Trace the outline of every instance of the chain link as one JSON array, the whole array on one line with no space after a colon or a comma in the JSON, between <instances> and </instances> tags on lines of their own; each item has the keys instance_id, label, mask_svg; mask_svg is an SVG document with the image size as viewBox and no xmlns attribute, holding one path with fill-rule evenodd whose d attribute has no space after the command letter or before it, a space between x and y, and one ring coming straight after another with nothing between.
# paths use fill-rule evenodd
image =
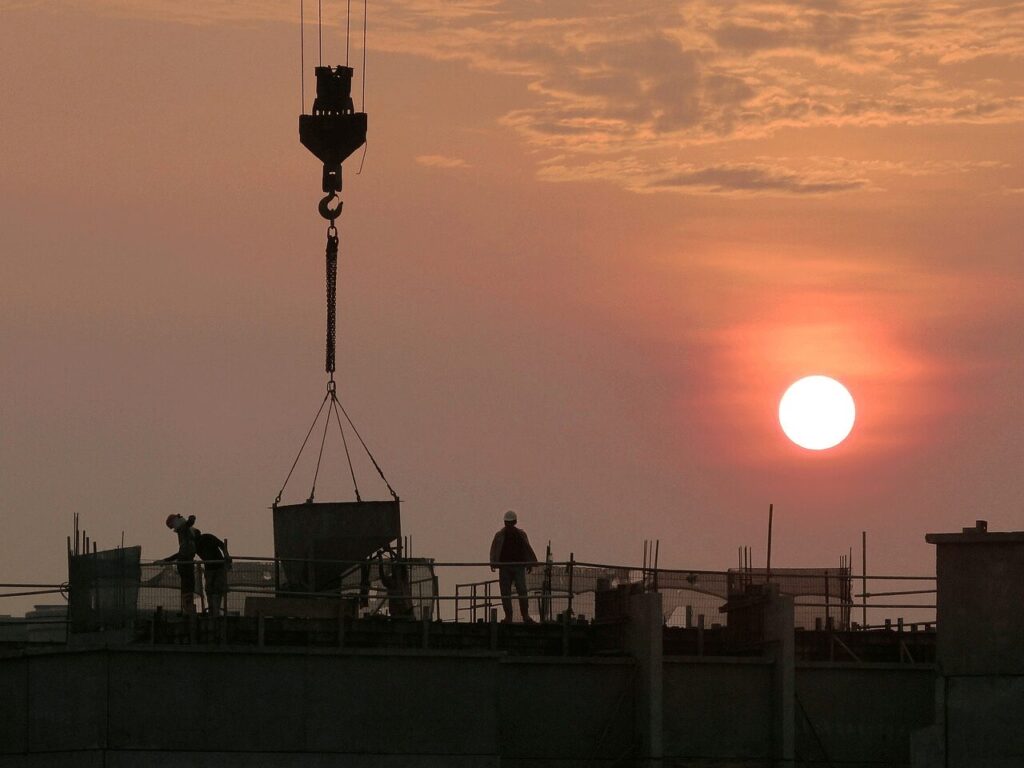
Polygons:
<instances>
[{"instance_id":1,"label":"chain link","mask_svg":"<svg viewBox=\"0 0 1024 768\"><path fill-rule=\"evenodd\" d=\"M326 293L327 313L326 336L326 361L325 370L332 375L335 371L336 323L336 295L338 244L337 230L332 222L328 230L326 249Z\"/></svg>"}]
</instances>

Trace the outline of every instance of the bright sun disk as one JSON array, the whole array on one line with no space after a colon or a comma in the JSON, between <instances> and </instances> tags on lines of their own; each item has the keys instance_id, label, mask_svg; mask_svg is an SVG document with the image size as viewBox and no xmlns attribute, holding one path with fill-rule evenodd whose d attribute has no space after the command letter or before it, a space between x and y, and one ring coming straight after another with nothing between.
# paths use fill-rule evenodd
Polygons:
<instances>
[{"instance_id":1,"label":"bright sun disk","mask_svg":"<svg viewBox=\"0 0 1024 768\"><path fill-rule=\"evenodd\" d=\"M779 422L786 436L797 445L810 450L823 450L831 448L842 442L850 433L854 424L856 411L854 401L849 391L839 382L827 376L814 375L799 379L786 390L779 404Z\"/></svg>"}]
</instances>

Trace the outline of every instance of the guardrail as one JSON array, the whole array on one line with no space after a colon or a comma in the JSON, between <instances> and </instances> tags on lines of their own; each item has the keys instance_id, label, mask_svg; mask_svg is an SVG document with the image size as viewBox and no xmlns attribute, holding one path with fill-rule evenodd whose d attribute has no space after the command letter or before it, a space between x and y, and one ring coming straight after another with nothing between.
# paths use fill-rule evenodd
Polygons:
<instances>
[{"instance_id":1,"label":"guardrail","mask_svg":"<svg viewBox=\"0 0 1024 768\"><path fill-rule=\"evenodd\" d=\"M901 600L935 595L935 576L855 575L847 569L775 569L770 575L749 569L715 571L626 566L578 561L572 555L568 561L506 564L509 568L531 568L526 575L529 615L542 620L595 616L599 593L621 588L631 591L657 591L662 593L665 625L691 627L724 623L721 611L729 597L770 581L795 599L797 625L809 630L821 625L841 629L874 629L897 623L935 625L935 600ZM388 558L359 561L235 556L228 572L227 613L243 615L247 598L283 596L299 598L349 600L358 616L394 616L405 600L408 618L461 622L489 621L491 612L502 607L499 580L490 574L492 563L474 561L440 562L422 558ZM145 561L121 579L106 577L89 581L90 603L99 609L112 606L130 614L179 611L181 582L175 561ZM0 598L56 594L67 596L67 584L0 583ZM336 577L328 584L304 583L302 573L313 566L336 566ZM194 561L199 611L205 609L207 569L221 563ZM514 587L510 596L515 615L519 616L518 594Z\"/></svg>"}]
</instances>

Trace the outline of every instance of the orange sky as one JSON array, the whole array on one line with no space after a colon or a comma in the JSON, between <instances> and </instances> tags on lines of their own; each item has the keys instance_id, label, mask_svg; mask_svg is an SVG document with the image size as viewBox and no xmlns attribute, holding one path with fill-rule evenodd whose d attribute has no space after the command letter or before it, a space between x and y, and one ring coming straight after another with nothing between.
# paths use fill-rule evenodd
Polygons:
<instances>
[{"instance_id":1,"label":"orange sky","mask_svg":"<svg viewBox=\"0 0 1024 768\"><path fill-rule=\"evenodd\" d=\"M731 567L742 543L763 563L765 511L774 502L777 565L834 565L866 528L877 569L930 572L934 558L922 535L988 518L993 529L1024 528L1019 479L1024 418L1022 209L1024 202L1024 3L953 0L939 4L886 0L559 2L370 2L366 103L370 139L362 176L347 163L338 305L341 396L405 503L402 519L419 555L480 560L505 508L515 508L531 537L564 558L639 562L643 538L660 538L663 566ZM155 558L174 549L161 521L172 511L192 512L242 554L271 554L270 505L322 394L323 223L316 213L321 169L298 143L298 3L163 0L22 2L0 4L0 503L5 524L0 577L14 581L64 577L64 539L75 511L102 546L134 541ZM812 372L840 377L858 402L858 422L846 444L818 455L797 448L783 438L774 413L786 385ZM325 62L338 62L342 3L326 0ZM319 483L320 498L350 494L335 454L335 476ZM290 500L306 498L310 476L299 467ZM308 27L307 70L315 59L315 28Z\"/></svg>"}]
</instances>

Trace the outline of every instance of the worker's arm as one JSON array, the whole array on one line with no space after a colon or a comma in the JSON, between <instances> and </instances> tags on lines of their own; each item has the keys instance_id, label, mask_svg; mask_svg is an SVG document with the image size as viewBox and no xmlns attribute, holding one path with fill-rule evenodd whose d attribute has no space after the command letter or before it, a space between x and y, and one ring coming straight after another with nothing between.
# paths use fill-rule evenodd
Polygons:
<instances>
[{"instance_id":1,"label":"worker's arm","mask_svg":"<svg viewBox=\"0 0 1024 768\"><path fill-rule=\"evenodd\" d=\"M179 534L179 548L174 554L164 559L165 562L185 561L190 559L186 555L185 539Z\"/></svg>"},{"instance_id":2,"label":"worker's arm","mask_svg":"<svg viewBox=\"0 0 1024 768\"><path fill-rule=\"evenodd\" d=\"M530 543L526 532L520 529L522 536L526 555L525 562L537 564L538 563L538 559Z\"/></svg>"},{"instance_id":3,"label":"worker's arm","mask_svg":"<svg viewBox=\"0 0 1024 768\"><path fill-rule=\"evenodd\" d=\"M504 531L500 531L494 535L490 549L489 558L490 567L491 571L495 571L497 562L499 561L502 543L503 543Z\"/></svg>"}]
</instances>

